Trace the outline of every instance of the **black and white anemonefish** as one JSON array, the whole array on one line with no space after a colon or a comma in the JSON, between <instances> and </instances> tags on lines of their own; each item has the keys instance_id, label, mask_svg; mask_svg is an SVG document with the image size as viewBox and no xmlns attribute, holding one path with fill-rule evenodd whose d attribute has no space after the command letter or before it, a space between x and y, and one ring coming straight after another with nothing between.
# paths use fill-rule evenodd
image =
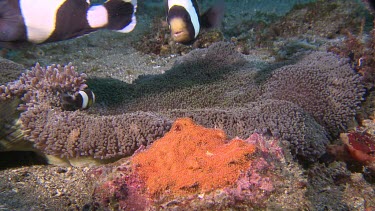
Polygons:
<instances>
[{"instance_id":1,"label":"black and white anemonefish","mask_svg":"<svg viewBox=\"0 0 375 211\"><path fill-rule=\"evenodd\" d=\"M95 95L90 89L86 89L73 94L75 95L63 94L62 97L62 108L65 110L75 110L80 109L84 110L87 109L92 106L95 102Z\"/></svg>"},{"instance_id":2,"label":"black and white anemonefish","mask_svg":"<svg viewBox=\"0 0 375 211\"><path fill-rule=\"evenodd\" d=\"M204 14L200 16L198 5L196 0L166 0L167 21L169 25L171 32L171 36L174 41L179 43L188 44L192 42L198 35L201 27L208 28L217 27L221 22L224 12L224 2L221 0L217 2L214 6L207 10Z\"/></svg>"},{"instance_id":3,"label":"black and white anemonefish","mask_svg":"<svg viewBox=\"0 0 375 211\"><path fill-rule=\"evenodd\" d=\"M136 24L136 19L135 15L137 4L137 0L109 0L101 5L90 5L90 0L0 0L0 47L19 47L26 43L33 43L38 44L59 41L73 38L90 33L99 29L105 29L114 30L125 33L132 31Z\"/></svg>"}]
</instances>

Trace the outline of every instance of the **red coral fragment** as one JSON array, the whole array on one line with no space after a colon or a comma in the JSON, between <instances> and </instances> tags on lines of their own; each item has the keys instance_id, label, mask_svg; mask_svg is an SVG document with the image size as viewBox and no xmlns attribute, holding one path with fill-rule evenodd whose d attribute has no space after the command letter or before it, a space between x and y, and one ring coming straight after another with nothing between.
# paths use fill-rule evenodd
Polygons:
<instances>
[{"instance_id":1,"label":"red coral fragment","mask_svg":"<svg viewBox=\"0 0 375 211\"><path fill-rule=\"evenodd\" d=\"M348 134L349 142L350 145L355 149L367 154L375 152L375 141L373 137L370 134L366 133L353 132Z\"/></svg>"},{"instance_id":2,"label":"red coral fragment","mask_svg":"<svg viewBox=\"0 0 375 211\"><path fill-rule=\"evenodd\" d=\"M373 139L370 134L365 135L358 132L352 132L350 133L343 133L339 135L341 139L345 145L351 157L355 160L368 166L372 166L375 162L375 157L370 154L374 152L374 143L375 143Z\"/></svg>"}]
</instances>

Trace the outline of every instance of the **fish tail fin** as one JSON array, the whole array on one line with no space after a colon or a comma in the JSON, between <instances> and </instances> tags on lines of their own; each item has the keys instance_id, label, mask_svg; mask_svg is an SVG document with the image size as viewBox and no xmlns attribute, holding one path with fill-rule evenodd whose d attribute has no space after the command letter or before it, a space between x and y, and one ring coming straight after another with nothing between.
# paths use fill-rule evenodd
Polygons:
<instances>
[{"instance_id":1,"label":"fish tail fin","mask_svg":"<svg viewBox=\"0 0 375 211\"><path fill-rule=\"evenodd\" d=\"M219 27L222 21L224 15L225 9L225 4L223 0L219 0L201 16L201 26L205 28L212 28Z\"/></svg>"},{"instance_id":2,"label":"fish tail fin","mask_svg":"<svg viewBox=\"0 0 375 211\"><path fill-rule=\"evenodd\" d=\"M135 14L137 6L137 0L109 0L104 3L104 7L107 9L108 15L108 23L106 27L107 29L114 30L124 33L127 33L133 30L136 25L136 18Z\"/></svg>"}]
</instances>

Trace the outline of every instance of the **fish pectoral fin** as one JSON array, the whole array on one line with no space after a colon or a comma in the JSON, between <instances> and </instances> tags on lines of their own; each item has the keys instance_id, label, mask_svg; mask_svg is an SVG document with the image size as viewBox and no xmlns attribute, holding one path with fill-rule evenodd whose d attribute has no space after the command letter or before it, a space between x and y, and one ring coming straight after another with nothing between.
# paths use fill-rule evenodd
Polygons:
<instances>
[{"instance_id":1,"label":"fish pectoral fin","mask_svg":"<svg viewBox=\"0 0 375 211\"><path fill-rule=\"evenodd\" d=\"M120 32L127 33L133 30L136 24L136 19L135 14L137 5L137 1L133 0L132 1L126 0L110 0L104 3L104 7L106 8L108 15L108 23L106 27L107 29L112 30L116 30Z\"/></svg>"}]
</instances>

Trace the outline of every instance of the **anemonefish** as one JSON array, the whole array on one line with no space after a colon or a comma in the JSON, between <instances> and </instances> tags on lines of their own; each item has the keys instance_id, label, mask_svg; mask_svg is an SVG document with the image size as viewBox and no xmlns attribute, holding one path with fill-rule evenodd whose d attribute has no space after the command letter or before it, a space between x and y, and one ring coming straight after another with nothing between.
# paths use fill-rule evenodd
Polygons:
<instances>
[{"instance_id":1,"label":"anemonefish","mask_svg":"<svg viewBox=\"0 0 375 211\"><path fill-rule=\"evenodd\" d=\"M75 95L63 94L62 97L62 108L65 110L72 110L83 109L81 110L87 109L92 106L95 102L95 95L90 89L86 89L73 94Z\"/></svg>"},{"instance_id":2,"label":"anemonefish","mask_svg":"<svg viewBox=\"0 0 375 211\"><path fill-rule=\"evenodd\" d=\"M0 0L0 46L5 47L19 47L26 43L33 43L38 44L64 40L73 38L90 33L99 29L105 29L114 30L125 33L132 31L136 24L136 19L135 15L137 4L137 0L109 0L101 5L90 5L90 0Z\"/></svg>"},{"instance_id":3,"label":"anemonefish","mask_svg":"<svg viewBox=\"0 0 375 211\"><path fill-rule=\"evenodd\" d=\"M214 6L207 10L204 14L200 16L199 11L198 5L196 0L166 0L167 21L169 25L171 32L171 36L173 40L179 43L188 44L194 40L198 35L201 27L208 28L217 27L221 22L224 12L224 3L222 0L217 2Z\"/></svg>"}]
</instances>

